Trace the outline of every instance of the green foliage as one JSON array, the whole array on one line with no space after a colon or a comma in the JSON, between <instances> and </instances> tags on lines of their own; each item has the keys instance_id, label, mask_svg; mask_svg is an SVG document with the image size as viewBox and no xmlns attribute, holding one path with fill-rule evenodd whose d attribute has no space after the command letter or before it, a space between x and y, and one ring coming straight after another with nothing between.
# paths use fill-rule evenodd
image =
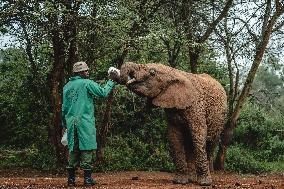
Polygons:
<instances>
[{"instance_id":1,"label":"green foliage","mask_svg":"<svg viewBox=\"0 0 284 189\"><path fill-rule=\"evenodd\" d=\"M284 130L283 116L279 116L274 114L268 114L266 111L255 104L247 103L242 112L240 118L238 122L238 126L235 130L234 139L233 138L234 144L229 149L227 153L226 164L227 169L244 173L259 173L275 171L279 171L283 170L284 158L284 134L283 136Z\"/></svg>"},{"instance_id":2,"label":"green foliage","mask_svg":"<svg viewBox=\"0 0 284 189\"><path fill-rule=\"evenodd\" d=\"M0 113L0 117L4 124L1 128L0 141L6 144L24 148L34 144L35 140L39 141L46 132L45 132L48 120L46 120L47 114L47 108L46 103L41 97L39 91L41 86L42 88L46 87L40 83L40 79L35 79L31 74L25 55L22 49L7 49L0 54L0 67L1 73L0 92L1 90L0 98L1 108Z\"/></svg>"},{"instance_id":3,"label":"green foliage","mask_svg":"<svg viewBox=\"0 0 284 189\"><path fill-rule=\"evenodd\" d=\"M253 84L252 89L251 101L252 101L265 109L270 112L272 112L275 114L283 114L284 112L283 101L284 93L283 78L283 74L280 69L281 69L280 64L278 64L274 62L274 64L276 64L276 69L275 67L267 66L261 66L258 71L255 80Z\"/></svg>"},{"instance_id":4,"label":"green foliage","mask_svg":"<svg viewBox=\"0 0 284 189\"><path fill-rule=\"evenodd\" d=\"M235 131L235 142L246 145L252 149L264 149L261 151L266 152L265 159L270 160L276 160L282 155L284 150L283 131L284 131L283 116L274 115L266 114L264 110L260 108L253 104L248 103L244 109L239 120L239 124ZM270 154L266 153L270 152Z\"/></svg>"},{"instance_id":5,"label":"green foliage","mask_svg":"<svg viewBox=\"0 0 284 189\"><path fill-rule=\"evenodd\" d=\"M14 148L8 146L4 146L0 147L0 151L2 155L0 157L0 168L6 168L4 169L13 168L30 168L42 170L53 170L58 169L56 162L56 158L53 154L53 150L50 146L44 145L43 144L41 149L39 146L31 146L30 148L20 149L12 149Z\"/></svg>"},{"instance_id":6,"label":"green foliage","mask_svg":"<svg viewBox=\"0 0 284 189\"><path fill-rule=\"evenodd\" d=\"M106 163L96 169L107 171L105 170L166 170L171 171L174 167L171 159L169 155L169 150L166 131L166 125L163 110L155 108L151 112L147 113L145 109L145 99L137 96L122 86L117 86L116 88L115 97L112 108L110 125L111 123L110 134L108 138L105 150ZM101 108L97 111L97 125L98 129L102 125L104 108L102 101L96 101Z\"/></svg>"},{"instance_id":7,"label":"green foliage","mask_svg":"<svg viewBox=\"0 0 284 189\"><path fill-rule=\"evenodd\" d=\"M241 173L254 173L258 174L272 171L272 167L269 167L268 163L262 160L262 161L257 160L253 153L249 150L243 147L239 146L233 146L228 149L225 163L226 169L233 171L235 171Z\"/></svg>"},{"instance_id":8,"label":"green foliage","mask_svg":"<svg viewBox=\"0 0 284 189\"><path fill-rule=\"evenodd\" d=\"M168 153L168 146L165 146L165 143L158 142L156 143L147 143L142 139L138 137L134 134L129 134L120 138L119 136L113 138L109 138L109 141L105 151L106 164L103 166L103 170L165 170L169 171L174 169L174 167L170 157Z\"/></svg>"},{"instance_id":9,"label":"green foliage","mask_svg":"<svg viewBox=\"0 0 284 189\"><path fill-rule=\"evenodd\" d=\"M27 68L28 64L24 56L24 53L22 49L9 49L0 52L0 69L1 73L0 78L1 82L0 83L0 103L1 107L0 112L0 118L1 124L0 131L0 141L3 142L10 139L12 135L12 130L11 126L15 126L16 122L22 118L18 113L20 109L19 105L20 106L25 104L19 103L18 98L18 94L23 83L24 78L28 75Z\"/></svg>"},{"instance_id":10,"label":"green foliage","mask_svg":"<svg viewBox=\"0 0 284 189\"><path fill-rule=\"evenodd\" d=\"M48 107L42 92L42 90L47 90L46 86L43 84L44 78L42 78L41 72L38 72L38 78L35 78L30 72L30 68L24 51L21 49L10 48L0 52L0 69L1 73L0 84L0 102L1 106L0 113L0 119L1 123L0 132L0 140L1 144L6 144L0 150L2 155L2 151L6 151L8 153L1 160L0 167L29 167L41 169L54 169L56 164L55 161L52 148L48 145L49 141L47 131L48 122L47 118L49 114L47 112Z\"/></svg>"},{"instance_id":11,"label":"green foliage","mask_svg":"<svg viewBox=\"0 0 284 189\"><path fill-rule=\"evenodd\" d=\"M200 58L200 60L198 69L198 73L206 73L208 74L219 81L225 88L226 90L226 86L229 84L229 80L226 68L227 67L223 64L218 63L216 60L217 55L214 52L214 51L207 49L203 50L205 51Z\"/></svg>"},{"instance_id":12,"label":"green foliage","mask_svg":"<svg viewBox=\"0 0 284 189\"><path fill-rule=\"evenodd\" d=\"M271 66L261 66L258 70L256 78L255 77L254 87L260 89L267 89L268 91L275 92L280 92L282 88L283 91L283 85L282 87L283 82L281 79L280 75L276 74L276 71L279 71L279 67L278 69L270 67Z\"/></svg>"}]
</instances>

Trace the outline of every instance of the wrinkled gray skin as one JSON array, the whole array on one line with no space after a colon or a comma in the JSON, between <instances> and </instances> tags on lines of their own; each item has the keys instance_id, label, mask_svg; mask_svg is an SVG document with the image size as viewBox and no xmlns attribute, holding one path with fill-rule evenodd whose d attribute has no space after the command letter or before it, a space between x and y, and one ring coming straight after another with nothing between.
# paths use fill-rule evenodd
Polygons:
<instances>
[{"instance_id":1,"label":"wrinkled gray skin","mask_svg":"<svg viewBox=\"0 0 284 189\"><path fill-rule=\"evenodd\" d=\"M170 148L173 159L176 166L176 175L172 182L183 184L196 181L201 185L211 185L212 181L210 170L213 170L213 153L216 146L225 121L227 108L227 97L222 85L207 74L191 74L160 64L141 64L127 63L121 66L121 74L120 83L126 85L128 89L141 96L147 97L155 106L164 108L168 124L168 136L170 144Z\"/></svg>"}]
</instances>

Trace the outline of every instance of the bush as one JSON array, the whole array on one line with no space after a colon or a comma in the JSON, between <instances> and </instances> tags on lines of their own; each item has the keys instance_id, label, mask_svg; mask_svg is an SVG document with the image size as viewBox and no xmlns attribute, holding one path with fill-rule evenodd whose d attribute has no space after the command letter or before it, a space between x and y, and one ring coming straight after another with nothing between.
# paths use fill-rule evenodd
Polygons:
<instances>
[{"instance_id":1,"label":"bush","mask_svg":"<svg viewBox=\"0 0 284 189\"><path fill-rule=\"evenodd\" d=\"M106 161L104 166L99 168L100 169L102 168L103 171L114 170L162 170L171 171L175 168L170 157L167 143L164 143L157 141L157 143L148 143L142 139L133 134L123 136L117 136L109 139L107 146L105 149L105 155Z\"/></svg>"},{"instance_id":2,"label":"bush","mask_svg":"<svg viewBox=\"0 0 284 189\"><path fill-rule=\"evenodd\" d=\"M236 127L234 135L234 139L235 144L239 144L253 151L257 151L260 157L268 161L278 161L279 159L283 159L284 145L284 137L283 133L284 129L284 117L280 116L267 114L264 110L253 104L248 103L245 107L240 117L237 128Z\"/></svg>"},{"instance_id":3,"label":"bush","mask_svg":"<svg viewBox=\"0 0 284 189\"><path fill-rule=\"evenodd\" d=\"M54 151L49 147L47 145L46 147L39 150L37 147L33 146L29 147L31 148L20 149L20 150L9 147L5 146L7 147L1 147L0 150L1 152L5 152L0 157L0 168L6 168L4 169L11 168L30 168L42 170L55 170L59 167L56 166L56 157L50 152Z\"/></svg>"},{"instance_id":4,"label":"bush","mask_svg":"<svg viewBox=\"0 0 284 189\"><path fill-rule=\"evenodd\" d=\"M233 140L235 144L229 148L227 152L226 165L227 169L243 173L258 173L278 171L283 171L284 159L284 142L283 138L284 124L283 122L284 120L283 116L276 115L272 115L268 113L263 109L256 105L252 103L247 103L242 112L239 120L237 128L236 127Z\"/></svg>"},{"instance_id":5,"label":"bush","mask_svg":"<svg viewBox=\"0 0 284 189\"><path fill-rule=\"evenodd\" d=\"M225 163L226 169L233 171L235 171L241 173L253 173L258 174L272 171L271 167L269 167L265 161L258 161L254 156L252 152L242 147L238 146L233 146L228 149L227 153L227 157Z\"/></svg>"},{"instance_id":6,"label":"bush","mask_svg":"<svg viewBox=\"0 0 284 189\"><path fill-rule=\"evenodd\" d=\"M158 108L152 109L152 111L147 113L145 109L146 99L139 97L126 89L124 86L117 86L112 107L110 126L111 124L110 131L111 136L108 137L105 150L105 164L97 168L99 170L164 170L173 170L173 164L169 154L166 128L167 128L164 116L164 111ZM100 103L100 109L97 113L97 129L103 124L103 113L105 104L100 101L96 101Z\"/></svg>"}]
</instances>

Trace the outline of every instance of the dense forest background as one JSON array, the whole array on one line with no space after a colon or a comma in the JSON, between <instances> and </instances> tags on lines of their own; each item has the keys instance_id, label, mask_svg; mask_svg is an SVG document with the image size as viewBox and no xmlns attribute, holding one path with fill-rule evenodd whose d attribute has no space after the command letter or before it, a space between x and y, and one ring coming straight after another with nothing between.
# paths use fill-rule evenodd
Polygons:
<instances>
[{"instance_id":1,"label":"dense forest background","mask_svg":"<svg viewBox=\"0 0 284 189\"><path fill-rule=\"evenodd\" d=\"M61 95L63 86L71 75L72 65L79 60L86 61L91 68L91 79L103 84L107 78L107 69L111 66L120 67L125 61L133 61L139 63L160 63L192 73L208 73L220 81L228 93L229 115L216 155L215 168L246 173L278 172L284 170L284 69L282 57L284 51L284 3L279 0L242 1L224 0L155 0L110 0L106 1L72 0L49 0L41 1L25 0L11 1L1 0L0 5L0 38L10 39L9 43L2 41L0 56L0 168L12 168L27 167L45 170L63 169L66 162L66 148L60 144L61 132ZM100 171L113 170L159 170L172 171L174 167L168 152L168 145L163 110L156 108L149 111L146 107L146 100L131 93L123 86L118 85L113 93L106 99L95 99L99 148L96 154L95 169Z\"/></svg>"}]
</instances>

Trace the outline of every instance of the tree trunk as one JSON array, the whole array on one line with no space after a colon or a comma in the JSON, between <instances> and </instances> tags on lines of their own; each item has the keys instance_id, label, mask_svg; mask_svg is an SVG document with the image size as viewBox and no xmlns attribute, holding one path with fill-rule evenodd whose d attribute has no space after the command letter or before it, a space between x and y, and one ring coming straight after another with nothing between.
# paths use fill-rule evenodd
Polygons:
<instances>
[{"instance_id":1,"label":"tree trunk","mask_svg":"<svg viewBox=\"0 0 284 189\"><path fill-rule=\"evenodd\" d=\"M181 44L179 41L174 41L174 43L173 47L171 47L170 42L168 39L161 37L160 38L163 42L167 49L168 55L168 62L171 67L176 68L178 64L177 61L178 56L180 52Z\"/></svg>"},{"instance_id":2,"label":"tree trunk","mask_svg":"<svg viewBox=\"0 0 284 189\"><path fill-rule=\"evenodd\" d=\"M54 38L53 44L54 50L54 58L55 58L52 72L51 73L51 95L52 113L53 111L52 118L52 126L51 131L52 135L52 139L55 149L57 160L59 164L63 164L66 163L65 153L66 151L61 144L60 141L62 134L62 128L61 107L62 100L61 97L61 90L63 86L64 76L64 71L63 67L64 63L63 48L61 41L58 40L59 36L55 37Z\"/></svg>"},{"instance_id":3,"label":"tree trunk","mask_svg":"<svg viewBox=\"0 0 284 189\"><path fill-rule=\"evenodd\" d=\"M70 1L71 2L66 1L65 4L66 7L68 11L67 12L64 19L64 38L65 43L69 45L68 48L68 53L66 63L64 69L67 73L65 78L69 78L73 73L72 71L73 65L77 60L78 62L77 49L77 32L76 21L78 17L78 10L80 6L81 2L76 2L75 5L72 6L72 2Z\"/></svg>"},{"instance_id":4,"label":"tree trunk","mask_svg":"<svg viewBox=\"0 0 284 189\"><path fill-rule=\"evenodd\" d=\"M72 69L75 62L78 61L77 53L77 49L76 34L76 27L74 26L72 26L71 30L71 34L69 47L68 52L68 56L66 64L66 67L65 65L67 72L67 76L66 76L67 78L71 77L73 73Z\"/></svg>"},{"instance_id":5,"label":"tree trunk","mask_svg":"<svg viewBox=\"0 0 284 189\"><path fill-rule=\"evenodd\" d=\"M190 67L191 73L197 73L198 64L197 62L200 54L200 50L196 47L192 48L193 47L189 47L189 53L190 63Z\"/></svg>"},{"instance_id":6,"label":"tree trunk","mask_svg":"<svg viewBox=\"0 0 284 189\"><path fill-rule=\"evenodd\" d=\"M228 120L225 126L225 128L221 135L221 142L219 143L219 147L216 158L214 164L214 169L217 170L224 170L224 163L226 158L226 154L227 148L232 138L233 134L233 130L236 126L236 122L237 118L235 116L235 118Z\"/></svg>"},{"instance_id":7,"label":"tree trunk","mask_svg":"<svg viewBox=\"0 0 284 189\"><path fill-rule=\"evenodd\" d=\"M70 77L72 74L72 67L77 59L77 53L76 32L77 34L75 21L78 12L79 4L72 6L71 2L64 2L65 7L68 11L65 12L61 15L63 19L63 23L59 25L58 17L60 16L55 13L51 13L48 17L49 22L51 26L51 30L50 32L52 41L53 49L54 61L52 69L49 80L50 82L51 97L52 117L51 127L50 129L52 141L55 149L58 164L66 164L68 151L61 143L62 131L62 119L61 110L62 100L61 96L65 80L65 76ZM56 3L54 3L54 9L57 10L58 8ZM67 74L65 75L65 70Z\"/></svg>"},{"instance_id":8,"label":"tree trunk","mask_svg":"<svg viewBox=\"0 0 284 189\"><path fill-rule=\"evenodd\" d=\"M276 12L272 17L270 21L268 22L267 27L263 27L266 29L263 33L263 35L261 40L257 45L253 63L249 72L243 88L237 102L233 112L229 117L228 122L221 136L221 141L215 162L216 169L223 170L224 170L225 158L227 148L231 140L233 133L233 131L237 125L237 121L239 117L241 111L247 97L248 96L254 79L259 66L261 62L272 32L273 27L280 13ZM269 16L269 14L266 15Z\"/></svg>"},{"instance_id":9,"label":"tree trunk","mask_svg":"<svg viewBox=\"0 0 284 189\"><path fill-rule=\"evenodd\" d=\"M51 33L53 47L54 61L52 69L49 80L50 82L51 97L50 98L52 110L52 119L50 131L51 131L52 142L54 146L56 154L58 165L66 163L66 151L61 144L60 141L62 134L62 129L61 106L62 101L61 96L61 90L63 86L64 79L64 75L65 49L64 42L60 34L59 26L57 24L57 20L56 15L50 15L49 21L54 24Z\"/></svg>"},{"instance_id":10,"label":"tree trunk","mask_svg":"<svg viewBox=\"0 0 284 189\"><path fill-rule=\"evenodd\" d=\"M106 139L108 132L110 128L110 123L109 125L110 117L110 113L111 107L113 100L113 92L114 94L113 90L109 95L107 100L107 104L106 109L104 113L103 124L98 129L97 135L97 139L98 147L96 153L96 160L95 164L98 165L104 162L104 149L106 141Z\"/></svg>"}]
</instances>

